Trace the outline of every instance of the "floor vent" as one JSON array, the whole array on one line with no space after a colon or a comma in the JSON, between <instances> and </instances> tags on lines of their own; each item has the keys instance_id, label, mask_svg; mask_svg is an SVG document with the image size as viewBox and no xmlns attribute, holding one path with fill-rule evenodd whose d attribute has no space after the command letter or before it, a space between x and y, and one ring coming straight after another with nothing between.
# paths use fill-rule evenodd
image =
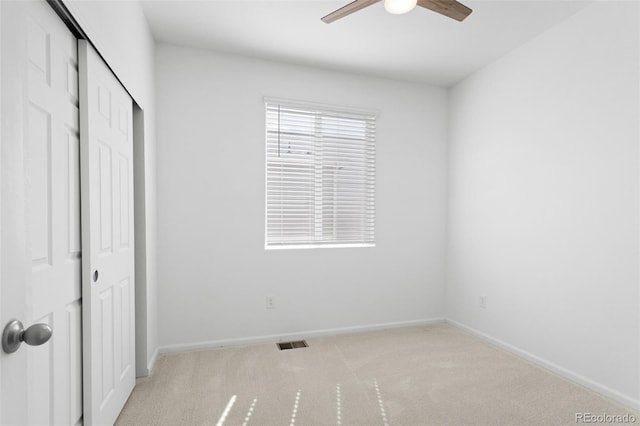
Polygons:
<instances>
[{"instance_id":1,"label":"floor vent","mask_svg":"<svg viewBox=\"0 0 640 426\"><path fill-rule=\"evenodd\" d=\"M279 343L277 344L280 350L294 349L301 348L305 348L309 346L305 340L300 341L285 342Z\"/></svg>"}]
</instances>

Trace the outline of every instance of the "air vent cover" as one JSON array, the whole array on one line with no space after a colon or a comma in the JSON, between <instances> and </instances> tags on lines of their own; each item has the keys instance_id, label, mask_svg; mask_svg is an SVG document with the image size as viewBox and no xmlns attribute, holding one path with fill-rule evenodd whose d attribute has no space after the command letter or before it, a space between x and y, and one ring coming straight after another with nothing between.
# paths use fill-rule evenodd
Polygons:
<instances>
[{"instance_id":1,"label":"air vent cover","mask_svg":"<svg viewBox=\"0 0 640 426\"><path fill-rule=\"evenodd\" d=\"M305 348L309 346L305 340L301 340L299 341L283 342L277 344L280 350L294 349L301 348Z\"/></svg>"}]
</instances>

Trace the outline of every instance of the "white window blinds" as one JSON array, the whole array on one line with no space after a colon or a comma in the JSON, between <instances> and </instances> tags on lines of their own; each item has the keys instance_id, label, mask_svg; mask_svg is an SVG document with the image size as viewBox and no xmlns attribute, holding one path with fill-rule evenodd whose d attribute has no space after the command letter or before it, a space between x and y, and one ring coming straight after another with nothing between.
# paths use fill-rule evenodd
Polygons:
<instances>
[{"instance_id":1,"label":"white window blinds","mask_svg":"<svg viewBox=\"0 0 640 426\"><path fill-rule=\"evenodd\" d=\"M375 148L376 116L372 114L266 99L266 248L347 245L373 245L375 233Z\"/></svg>"}]
</instances>

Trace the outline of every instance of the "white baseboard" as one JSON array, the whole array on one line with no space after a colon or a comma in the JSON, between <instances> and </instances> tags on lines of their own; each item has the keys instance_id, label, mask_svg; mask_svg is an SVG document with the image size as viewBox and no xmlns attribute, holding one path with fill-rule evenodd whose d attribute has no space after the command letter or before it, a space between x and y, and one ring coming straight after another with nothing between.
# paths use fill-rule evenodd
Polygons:
<instances>
[{"instance_id":1,"label":"white baseboard","mask_svg":"<svg viewBox=\"0 0 640 426\"><path fill-rule=\"evenodd\" d=\"M629 408L636 410L640 410L640 400L633 398L567 369L512 345L457 321L447 318L446 323L470 333L517 356L533 363L557 375L587 388L611 399Z\"/></svg>"},{"instance_id":2,"label":"white baseboard","mask_svg":"<svg viewBox=\"0 0 640 426\"><path fill-rule=\"evenodd\" d=\"M147 361L146 365L144 365L142 370L140 370L136 369L136 378L144 378L150 376L152 372L156 360L158 356L158 348L156 348L152 355Z\"/></svg>"},{"instance_id":3,"label":"white baseboard","mask_svg":"<svg viewBox=\"0 0 640 426\"><path fill-rule=\"evenodd\" d=\"M155 365L155 363L159 354L159 348L156 347L150 359L148 360L147 369L149 375L151 374Z\"/></svg>"},{"instance_id":4,"label":"white baseboard","mask_svg":"<svg viewBox=\"0 0 640 426\"><path fill-rule=\"evenodd\" d=\"M288 333L219 340L181 344L162 346L156 353L167 353L216 348L275 342L310 338L334 335L355 333L396 328L441 324L446 322L445 318L436 318L432 319L427 319L378 324L318 330L311 330Z\"/></svg>"}]
</instances>

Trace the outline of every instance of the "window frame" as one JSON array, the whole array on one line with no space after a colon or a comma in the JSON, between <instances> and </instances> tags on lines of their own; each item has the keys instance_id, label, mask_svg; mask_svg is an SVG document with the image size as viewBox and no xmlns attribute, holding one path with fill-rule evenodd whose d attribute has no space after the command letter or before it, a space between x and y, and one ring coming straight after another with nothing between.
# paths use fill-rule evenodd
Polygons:
<instances>
[{"instance_id":1,"label":"window frame","mask_svg":"<svg viewBox=\"0 0 640 426\"><path fill-rule=\"evenodd\" d=\"M264 239L264 250L314 249L312 248L345 248L376 247L375 231L377 188L376 190L377 161L376 148L378 111L371 110L270 97L264 97L265 115L265 138L264 142L265 152L264 164L265 170ZM308 114L316 114L320 117L349 120L361 120L363 125L362 151L366 153L362 161L364 180L363 187L362 217L363 225L357 229L363 236L357 241L346 241L342 242L338 239L327 239L322 232L319 239L313 240L318 237L318 228L324 228L317 222L320 215L320 221L324 222L323 207L318 208L316 200L313 212L315 222L313 226L316 236L298 243L291 241L274 242L269 240L269 158L269 134L273 131L269 124L270 109L275 106L301 110ZM322 134L318 133L319 126L316 122L313 126L314 150L312 155L316 156L318 143L322 146L330 144L323 141ZM314 185L323 187L326 180L324 172L324 163L321 159L321 178L314 177ZM291 162L297 164L305 164L302 160ZM278 122L278 135L283 133ZM321 192L320 198L325 201ZM340 206L337 202L333 207ZM335 224L332 230L336 231ZM372 188L368 189L369 184Z\"/></svg>"}]
</instances>

